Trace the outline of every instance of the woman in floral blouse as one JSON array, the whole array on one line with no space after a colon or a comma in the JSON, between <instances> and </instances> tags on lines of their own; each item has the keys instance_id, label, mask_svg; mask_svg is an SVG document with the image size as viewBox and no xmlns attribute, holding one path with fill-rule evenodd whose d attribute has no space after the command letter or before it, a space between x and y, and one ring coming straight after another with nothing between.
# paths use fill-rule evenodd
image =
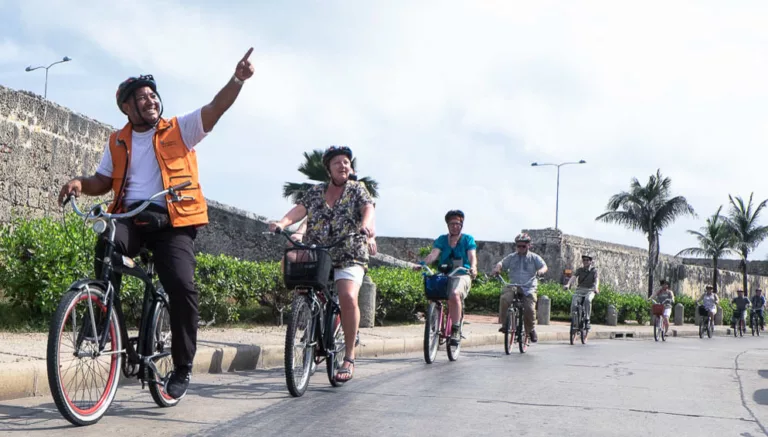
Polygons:
<instances>
[{"instance_id":1,"label":"woman in floral blouse","mask_svg":"<svg viewBox=\"0 0 768 437\"><path fill-rule=\"evenodd\" d=\"M352 151L347 147L332 146L323 153L322 161L330 175L330 183L321 183L310 188L291 210L278 222L270 224L270 230L283 229L306 217L306 232L303 241L320 245L332 244L345 235L355 233L362 234L349 238L330 251L334 264L334 279L341 309L342 324L345 336L346 351L344 362L336 378L341 382L352 379L354 367L355 349L355 342L359 325L360 315L358 304L358 293L368 266L369 254L376 254L374 201L363 184L354 180L352 165Z\"/></svg>"}]
</instances>

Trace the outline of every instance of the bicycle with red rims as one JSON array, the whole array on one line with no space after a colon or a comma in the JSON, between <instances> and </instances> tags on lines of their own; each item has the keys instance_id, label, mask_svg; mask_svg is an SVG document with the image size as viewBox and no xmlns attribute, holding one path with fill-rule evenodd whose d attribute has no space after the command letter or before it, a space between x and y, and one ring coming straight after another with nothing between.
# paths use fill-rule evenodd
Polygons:
<instances>
[{"instance_id":1,"label":"bicycle with red rims","mask_svg":"<svg viewBox=\"0 0 768 437\"><path fill-rule=\"evenodd\" d=\"M347 381L338 381L336 377L345 357L346 348L343 328L341 322L341 311L333 280L333 263L329 250L352 237L359 237L363 234L352 233L342 237L332 244L328 245L305 244L291 239L291 233L279 228L274 233L284 236L292 245L285 250L283 277L286 287L294 290L294 296L291 306L291 318L286 333L284 356L284 364L287 388L292 396L299 397L304 395L316 366L325 360L328 379L332 386L339 387Z\"/></svg>"},{"instance_id":2,"label":"bicycle with red rims","mask_svg":"<svg viewBox=\"0 0 768 437\"><path fill-rule=\"evenodd\" d=\"M147 384L154 402L161 407L175 406L181 400L172 398L166 391L168 376L172 369L169 301L161 285L155 282L154 262L151 255L144 247L140 252L140 263L117 252L115 244L115 226L117 220L134 217L148 207L153 200L169 196L169 202L184 200L178 191L192 183L186 182L155 194L136 208L126 213L110 213L103 210L100 203L83 213L70 195L63 204L70 202L76 214L92 223L93 230L98 234L105 234L107 242L100 279L88 278L74 282L62 297L50 323L46 354L48 382L56 407L65 419L77 426L89 425L98 422L110 407L117 391L121 370L126 377L136 377L141 381L143 389ZM129 337L119 293L112 282L113 274L125 274L140 279L145 285L139 331L137 337Z\"/></svg>"},{"instance_id":3,"label":"bicycle with red rims","mask_svg":"<svg viewBox=\"0 0 768 437\"><path fill-rule=\"evenodd\" d=\"M460 344L452 344L450 340L452 333L453 322L448 311L448 306L444 303L449 297L450 278L455 275L469 273L469 270L464 267L458 267L449 272L447 266L443 266L436 275L426 264L422 262L421 267L424 271L425 297L430 301L428 305L425 317L425 328L423 349L425 362L429 364L434 362L440 345L445 344L448 357L450 361L456 361L459 357L461 348ZM459 325L461 330L464 322L464 314L463 309Z\"/></svg>"}]
</instances>

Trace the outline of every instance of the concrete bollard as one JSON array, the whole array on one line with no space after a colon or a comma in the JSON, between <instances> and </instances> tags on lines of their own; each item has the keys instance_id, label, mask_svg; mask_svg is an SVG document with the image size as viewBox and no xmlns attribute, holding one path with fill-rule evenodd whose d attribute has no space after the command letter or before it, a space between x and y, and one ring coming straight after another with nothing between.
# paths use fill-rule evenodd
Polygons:
<instances>
[{"instance_id":1,"label":"concrete bollard","mask_svg":"<svg viewBox=\"0 0 768 437\"><path fill-rule=\"evenodd\" d=\"M537 323L541 325L549 325L550 320L551 308L551 299L547 296L540 296L537 300Z\"/></svg>"},{"instance_id":2,"label":"concrete bollard","mask_svg":"<svg viewBox=\"0 0 768 437\"><path fill-rule=\"evenodd\" d=\"M616 326L618 321L618 316L616 307L612 304L609 304L607 308L606 319L606 324L609 326Z\"/></svg>"},{"instance_id":3,"label":"concrete bollard","mask_svg":"<svg viewBox=\"0 0 768 437\"><path fill-rule=\"evenodd\" d=\"M723 323L723 312L722 308L719 304L717 307L717 312L715 315L715 322L714 320L715 325L722 325Z\"/></svg>"},{"instance_id":4,"label":"concrete bollard","mask_svg":"<svg viewBox=\"0 0 768 437\"><path fill-rule=\"evenodd\" d=\"M371 277L365 274L359 293L358 302L360 313L360 327L370 328L375 326L376 298L376 284L372 282Z\"/></svg>"},{"instance_id":5,"label":"concrete bollard","mask_svg":"<svg viewBox=\"0 0 768 437\"><path fill-rule=\"evenodd\" d=\"M678 326L682 326L684 323L684 306L682 303L678 303L675 305L674 312L674 325Z\"/></svg>"}]
</instances>

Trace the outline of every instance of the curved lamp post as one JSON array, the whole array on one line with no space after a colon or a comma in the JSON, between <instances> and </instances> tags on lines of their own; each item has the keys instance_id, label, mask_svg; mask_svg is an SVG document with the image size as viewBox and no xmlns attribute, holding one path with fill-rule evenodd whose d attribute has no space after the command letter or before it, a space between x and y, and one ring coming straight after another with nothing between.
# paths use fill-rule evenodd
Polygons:
<instances>
[{"instance_id":1,"label":"curved lamp post","mask_svg":"<svg viewBox=\"0 0 768 437\"><path fill-rule=\"evenodd\" d=\"M48 99L47 98L47 87L48 75L48 71L52 66L57 64L71 61L72 59L66 56L62 59L63 60L57 61L47 66L42 66L34 67L28 66L25 70L25 71L30 72L38 69L43 68L46 70L45 82L45 91L44 98Z\"/></svg>"},{"instance_id":2,"label":"curved lamp post","mask_svg":"<svg viewBox=\"0 0 768 437\"><path fill-rule=\"evenodd\" d=\"M555 229L558 229L559 200L559 191L560 171L560 167L565 165L576 164L585 164L586 162L585 160L581 160L577 162L565 162L557 164L551 163L539 163L535 162L530 165L535 167L546 166L553 166L557 167L557 183L556 206L556 218Z\"/></svg>"}]
</instances>

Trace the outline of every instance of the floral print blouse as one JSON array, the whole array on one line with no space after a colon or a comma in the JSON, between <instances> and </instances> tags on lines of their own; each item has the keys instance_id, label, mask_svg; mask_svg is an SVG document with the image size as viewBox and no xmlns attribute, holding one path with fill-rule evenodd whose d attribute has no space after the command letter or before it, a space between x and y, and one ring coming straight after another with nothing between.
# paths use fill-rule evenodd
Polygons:
<instances>
[{"instance_id":1,"label":"floral print blouse","mask_svg":"<svg viewBox=\"0 0 768 437\"><path fill-rule=\"evenodd\" d=\"M341 196L335 204L329 207L325 200L325 194L328 187L327 183L317 184L308 190L298 203L307 209L307 228L305 238L306 243L322 245L332 244L342 237L351 233L359 234L362 223L362 216L361 209L366 205L375 203L363 183L356 181L347 181ZM369 258L366 236L359 235L348 238L330 251L335 267L343 268L361 264L366 270Z\"/></svg>"}]
</instances>

